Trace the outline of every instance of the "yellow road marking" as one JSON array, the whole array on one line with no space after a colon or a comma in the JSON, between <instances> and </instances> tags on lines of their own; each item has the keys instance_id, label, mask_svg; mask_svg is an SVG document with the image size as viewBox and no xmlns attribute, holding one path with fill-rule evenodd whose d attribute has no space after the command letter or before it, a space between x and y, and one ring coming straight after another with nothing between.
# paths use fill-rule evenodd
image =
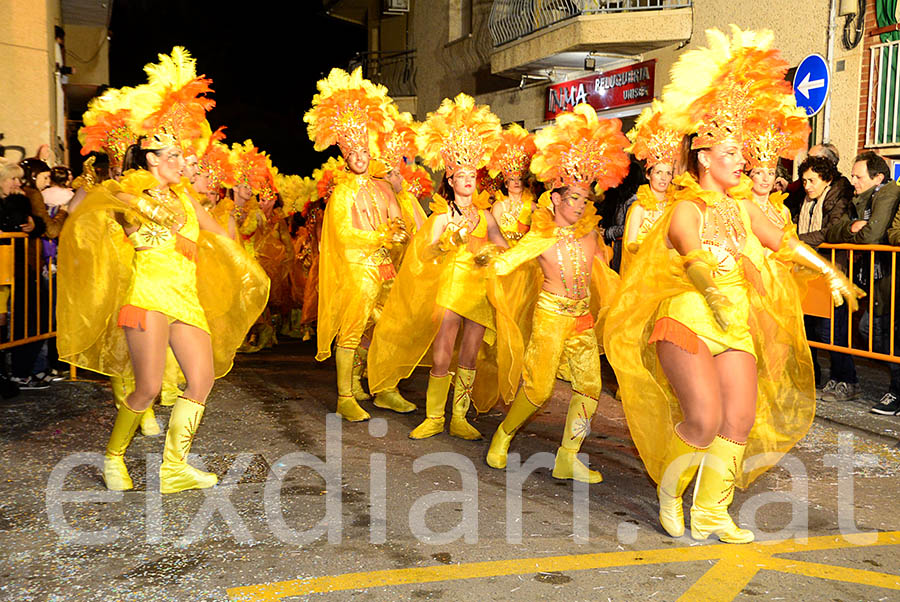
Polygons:
<instances>
[{"instance_id":1,"label":"yellow road marking","mask_svg":"<svg viewBox=\"0 0 900 602\"><path fill-rule=\"evenodd\" d=\"M718 560L680 599L685 601L702 599L712 602L733 600L758 571L765 570L900 590L900 576L883 573L789 559L773 558L775 554L890 545L900 545L900 531L861 536L823 536L811 538L802 543L797 540L761 542L746 545L720 544L686 547L480 562L461 564L386 570L317 577L231 588L226 591L233 602L275 602L287 597L371 588L551 572L581 571L601 568Z\"/></svg>"}]
</instances>

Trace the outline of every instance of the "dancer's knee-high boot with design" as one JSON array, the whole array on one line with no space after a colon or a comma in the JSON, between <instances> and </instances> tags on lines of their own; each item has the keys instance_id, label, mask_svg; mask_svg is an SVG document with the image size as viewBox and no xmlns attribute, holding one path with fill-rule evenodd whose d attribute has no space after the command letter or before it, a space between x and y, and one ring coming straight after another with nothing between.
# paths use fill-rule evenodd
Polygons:
<instances>
[{"instance_id":1,"label":"dancer's knee-high boot with design","mask_svg":"<svg viewBox=\"0 0 900 602\"><path fill-rule=\"evenodd\" d=\"M591 419L598 405L598 401L580 393L573 393L566 419L565 429L561 446L558 449L554 469L551 476L561 479L572 479L588 483L598 483L602 481L602 476L600 472L591 470L580 461L577 457L583 442L590 430Z\"/></svg>"},{"instance_id":2,"label":"dancer's knee-high boot with design","mask_svg":"<svg viewBox=\"0 0 900 602\"><path fill-rule=\"evenodd\" d=\"M180 395L176 401L172 409L167 430L162 463L160 469L160 491L165 494L178 492L188 489L201 489L214 486L219 479L215 474L198 470L187 463L187 458L205 409L205 404Z\"/></svg>"},{"instance_id":3,"label":"dancer's knee-high boot with design","mask_svg":"<svg viewBox=\"0 0 900 602\"><path fill-rule=\"evenodd\" d=\"M728 543L749 543L755 538L752 531L738 528L727 511L733 499L736 476L741 469L746 444L734 442L717 435L703 457L694 491L694 497L691 512L691 534L694 539L701 540L705 539L711 534L717 535L720 541Z\"/></svg>"}]
</instances>

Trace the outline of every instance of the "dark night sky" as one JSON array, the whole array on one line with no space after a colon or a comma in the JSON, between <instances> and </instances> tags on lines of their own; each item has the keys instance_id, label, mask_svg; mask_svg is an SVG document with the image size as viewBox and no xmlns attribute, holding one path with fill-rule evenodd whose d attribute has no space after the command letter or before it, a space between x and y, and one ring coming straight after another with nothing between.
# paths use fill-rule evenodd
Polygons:
<instances>
[{"instance_id":1,"label":"dark night sky","mask_svg":"<svg viewBox=\"0 0 900 602\"><path fill-rule=\"evenodd\" d=\"M197 59L197 72L212 78L216 106L207 116L213 128L226 125L226 143L240 142L250 137L260 149L267 151L281 172L308 175L325 160L327 154L314 151L302 119L316 91L315 82L333 67L345 68L355 53L366 50L366 29L325 16L318 0L291 2L244 1L239 3L198 0L167 2L156 0L116 0L111 20L110 85L114 87L144 83L146 78L142 69L147 62L156 62L158 53L169 53L174 45L182 45Z\"/></svg>"}]
</instances>

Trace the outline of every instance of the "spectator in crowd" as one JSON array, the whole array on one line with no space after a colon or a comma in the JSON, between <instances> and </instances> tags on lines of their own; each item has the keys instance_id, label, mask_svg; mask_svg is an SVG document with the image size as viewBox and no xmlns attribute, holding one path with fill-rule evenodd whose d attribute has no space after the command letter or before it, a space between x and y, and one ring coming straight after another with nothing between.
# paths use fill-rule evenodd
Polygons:
<instances>
[{"instance_id":1,"label":"spectator in crowd","mask_svg":"<svg viewBox=\"0 0 900 602\"><path fill-rule=\"evenodd\" d=\"M871 151L866 151L856 157L851 172L851 179L855 192L848 214L830 229L827 236L829 242L848 243L867 245L889 243L888 232L895 218L900 200L900 187L892 180L889 167L884 159ZM862 253L860 258L855 262L856 280L863 286L869 285L870 274L873 278L870 291L873 297L873 314L870 321L865 319L860 320L860 327L868 329L871 323L874 350L881 353L889 353L890 329L891 320L890 309L891 280L890 273L890 255ZM900 366L890 363L891 381L889 390L871 410L876 413L887 413L893 407L892 415L897 412L897 400L900 395ZM874 257L874 266L870 265L869 257Z\"/></svg>"},{"instance_id":2,"label":"spectator in crowd","mask_svg":"<svg viewBox=\"0 0 900 602\"><path fill-rule=\"evenodd\" d=\"M68 211L62 210L58 211L55 216L51 217L47 210L41 191L50 185L50 168L44 161L34 158L24 159L20 164L25 174L23 182L22 191L29 199L32 208L31 212L33 216L44 224L47 236L51 238L57 238L68 215Z\"/></svg>"},{"instance_id":3,"label":"spectator in crowd","mask_svg":"<svg viewBox=\"0 0 900 602\"><path fill-rule=\"evenodd\" d=\"M795 219L800 240L814 247L824 243L827 230L838 222L847 214L852 192L849 182L839 174L835 163L824 157L808 156L799 167L800 180L805 190L805 198ZM813 348L812 353L818 397L835 401L838 397L842 400L855 399L859 394L858 379L852 357L847 354L830 352L831 360L830 377L825 383L817 359L817 351ZM827 319L811 316L804 318L809 341L828 342L830 337L830 327ZM845 306L835 309L834 341L847 341L848 317Z\"/></svg>"},{"instance_id":4,"label":"spectator in crowd","mask_svg":"<svg viewBox=\"0 0 900 602\"><path fill-rule=\"evenodd\" d=\"M39 310L36 294L36 261L29 261L36 256L30 252L26 258L24 241L13 241L13 252L0 253L4 264L2 271L11 272L16 293L12 301L13 339L22 339L36 332L36 321ZM34 240L45 232L45 224L32 215L32 202L19 190L19 184L25 173L19 165L0 158L0 232L25 232ZM41 347L41 341L15 346L12 350L12 381L22 389L43 389L49 386L32 376L32 369ZM9 302L10 286L0 287L0 311L3 315L3 324L0 328L0 336L4 341L9 340L6 322L6 308ZM0 390L4 384L0 381ZM7 246L12 242L7 240ZM26 298L28 305L26 313Z\"/></svg>"},{"instance_id":5,"label":"spectator in crowd","mask_svg":"<svg viewBox=\"0 0 900 602\"><path fill-rule=\"evenodd\" d=\"M775 182L773 187L773 191L781 192L785 192L791 184L791 176L787 168L783 165L780 162L776 168L776 173Z\"/></svg>"},{"instance_id":6,"label":"spectator in crowd","mask_svg":"<svg viewBox=\"0 0 900 602\"><path fill-rule=\"evenodd\" d=\"M636 199L636 192L639 187L647 182L644 166L631 155L631 162L628 175L619 185L606 191L602 205L597 209L602 212L601 231L605 243L613 248L613 257L610 262L610 267L617 272L620 268L622 256L622 241L627 213L629 209Z\"/></svg>"}]
</instances>

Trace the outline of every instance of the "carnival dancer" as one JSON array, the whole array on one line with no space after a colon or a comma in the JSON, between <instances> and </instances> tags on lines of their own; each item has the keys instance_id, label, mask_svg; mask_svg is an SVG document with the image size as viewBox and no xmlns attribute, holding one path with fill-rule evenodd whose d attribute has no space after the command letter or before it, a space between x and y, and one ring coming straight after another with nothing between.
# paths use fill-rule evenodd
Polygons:
<instances>
[{"instance_id":1,"label":"carnival dancer","mask_svg":"<svg viewBox=\"0 0 900 602\"><path fill-rule=\"evenodd\" d=\"M127 490L133 486L122 457L144 414L161 388L167 347L171 346L188 383L171 410L160 472L161 493L214 486L217 475L192 468L186 461L214 379L229 372L235 349L264 306L268 293L268 281L260 267L232 242L185 189L182 175L184 164L181 147L200 134L199 124L214 101L205 97L211 81L200 77L181 82L178 75L194 67L193 59L178 46L169 57L161 57L160 65L146 68L155 74L140 90L140 102L132 102L128 125L141 138L126 152L123 177L94 188L68 220L60 239L58 330L60 357L69 363L104 374L134 378L135 387L120 406L106 451L102 478L110 490ZM132 264L123 268L121 257L129 241L132 246ZM122 225L119 236L109 236L111 216Z\"/></svg>"},{"instance_id":2,"label":"carnival dancer","mask_svg":"<svg viewBox=\"0 0 900 602\"><path fill-rule=\"evenodd\" d=\"M338 144L349 171L336 177L336 185L325 209L319 264L319 295L316 360L323 361L330 357L332 343L337 339L335 354L338 396L337 413L350 422L366 420L371 416L357 402L369 397L360 383L368 345L362 338L378 318L376 310L381 296L386 295L396 274L390 251L396 245L405 245L409 239L399 206L389 185L382 180L374 180L368 172L373 137L391 126L386 89L363 78L359 67L349 74L340 69L332 69L328 76L317 84L319 92L313 99L313 107L303 116L317 151ZM396 387L377 393L374 404L378 407L402 413L414 412L416 406L404 399Z\"/></svg>"},{"instance_id":3,"label":"carnival dancer","mask_svg":"<svg viewBox=\"0 0 900 602\"><path fill-rule=\"evenodd\" d=\"M411 237L426 221L426 215L417 197L410 192L405 176L409 176L409 166L417 155L416 136L418 125L407 112L400 112L392 102L389 107L392 126L388 130L379 133L377 138L379 154L378 163L384 165L385 171L384 178L391 186L401 210L404 222Z\"/></svg>"},{"instance_id":4,"label":"carnival dancer","mask_svg":"<svg viewBox=\"0 0 900 602\"><path fill-rule=\"evenodd\" d=\"M805 110L796 106L789 98L771 99L768 107L760 98L745 124L744 156L746 161L747 174L752 182L752 200L764 215L778 228L786 232L795 232L796 228L792 222L790 210L783 205L788 193L773 191L776 177L776 168L781 157L792 160L805 149L810 129Z\"/></svg>"},{"instance_id":5,"label":"carnival dancer","mask_svg":"<svg viewBox=\"0 0 900 602\"><path fill-rule=\"evenodd\" d=\"M653 105L642 112L629 136L633 143L629 150L637 159L645 162L645 172L649 183L640 186L626 216L622 249L622 257L620 273L625 274L643 239L660 218L671 199L674 191L670 185L673 177L677 159L681 149L682 134L661 127L659 121L661 116L659 103L655 100Z\"/></svg>"},{"instance_id":6,"label":"carnival dancer","mask_svg":"<svg viewBox=\"0 0 900 602\"><path fill-rule=\"evenodd\" d=\"M222 188L231 188L235 185L234 176L234 169L230 161L230 153L228 147L221 142L224 138L223 128L218 128L212 135L207 146L200 156L198 163L197 172L193 185L195 190L206 198L200 203L212 214L222 197Z\"/></svg>"},{"instance_id":7,"label":"carnival dancer","mask_svg":"<svg viewBox=\"0 0 900 602\"><path fill-rule=\"evenodd\" d=\"M419 129L418 146L427 167L445 170L445 182L453 198L436 195L431 205L432 214L417 234L406 254L399 275L376 328L369 358L369 384L373 391L389 390L420 365L431 365L426 401L426 419L408 435L415 440L430 437L443 432L447 397L458 331L462 328L449 432L453 436L471 440L480 439L482 435L466 421L466 414L477 391L476 372L487 387L485 398L496 400L496 365L482 348L484 343L492 348L495 341L494 312L486 297L486 272L476 264L476 259L489 242L505 248L507 244L489 210L489 198L476 190L476 171L486 163L498 143L501 130L498 119L487 106L476 106L473 97L461 93L454 99L445 99L437 111L430 113ZM430 347L433 357L425 358Z\"/></svg>"},{"instance_id":8,"label":"carnival dancer","mask_svg":"<svg viewBox=\"0 0 900 602\"><path fill-rule=\"evenodd\" d=\"M86 155L92 152L104 152L109 159L111 179L118 180L122 174L122 163L127 149L137 141L138 137L129 125L132 107L146 99L147 88L108 89L103 95L91 100L83 117L84 126L79 130L78 137L82 145L81 154ZM160 404L166 406L172 406L181 392L179 385L184 379L173 353L169 348L166 353L166 359L163 383L160 394ZM115 405L118 411L125 399L134 389L133 378L110 374L110 383ZM141 434L145 436L158 436L161 432L152 405L142 415L140 426ZM120 260L129 267L132 260L132 246L126 245ZM112 235L123 236L122 227L112 219L108 223ZM187 72L182 84L197 76L195 72ZM85 197L79 195L75 206Z\"/></svg>"},{"instance_id":9,"label":"carnival dancer","mask_svg":"<svg viewBox=\"0 0 900 602\"><path fill-rule=\"evenodd\" d=\"M601 191L616 185L627 175L630 162L623 148L628 144L618 120L599 120L593 107L580 103L571 112L558 115L555 124L540 131L534 139L538 149L530 165L538 180L547 184L549 191L543 194L528 231L513 248L493 260L492 272L500 277L532 267L535 262L540 268L540 291L533 308L527 349L522 350L524 338L517 325L524 296L509 292L498 294L489 289L497 310L499 362L502 396L507 399L515 394L511 408L493 436L486 460L493 468L506 468L509 444L517 431L550 397L559 364L567 360L573 389L561 445L557 451L553 477L595 483L602 481L601 472L591 470L577 458L601 394L601 369L594 313L601 317L615 287L616 275L607 267L608 257L597 228L600 218L596 214L591 187L594 182Z\"/></svg>"},{"instance_id":10,"label":"carnival dancer","mask_svg":"<svg viewBox=\"0 0 900 602\"><path fill-rule=\"evenodd\" d=\"M744 123L759 98L791 95L784 77L788 66L771 47L772 32L742 31L733 26L731 39L717 30L708 30L709 47L683 53L672 70L672 80L663 93L663 126L690 134L683 163L687 171L674 180L680 188L659 223L646 237L635 259L641 270L629 270L606 319L616 327L605 329L605 350L617 376L630 432L650 476L658 483L661 525L674 538L684 533L681 495L697 474L691 513L691 536L702 540L713 534L726 543L752 542L753 532L737 527L727 512L736 486L745 486L765 471L805 434L814 416L814 384L809 349L798 321L799 302L783 297L790 292L764 286L773 279L760 273L772 269L763 246L776 251L787 245L791 260L824 275L836 304L855 306L860 292L843 275L806 246L774 226L750 199L750 181L742 178ZM744 455L753 460L744 467Z\"/></svg>"},{"instance_id":11,"label":"carnival dancer","mask_svg":"<svg viewBox=\"0 0 900 602\"><path fill-rule=\"evenodd\" d=\"M500 143L486 167L491 178L501 177L503 188L495 193L491 211L504 236L511 245L517 241L529 230L532 214L536 206L534 195L527 185L531 160L535 152L534 136L517 124L511 124L503 131Z\"/></svg>"}]
</instances>

